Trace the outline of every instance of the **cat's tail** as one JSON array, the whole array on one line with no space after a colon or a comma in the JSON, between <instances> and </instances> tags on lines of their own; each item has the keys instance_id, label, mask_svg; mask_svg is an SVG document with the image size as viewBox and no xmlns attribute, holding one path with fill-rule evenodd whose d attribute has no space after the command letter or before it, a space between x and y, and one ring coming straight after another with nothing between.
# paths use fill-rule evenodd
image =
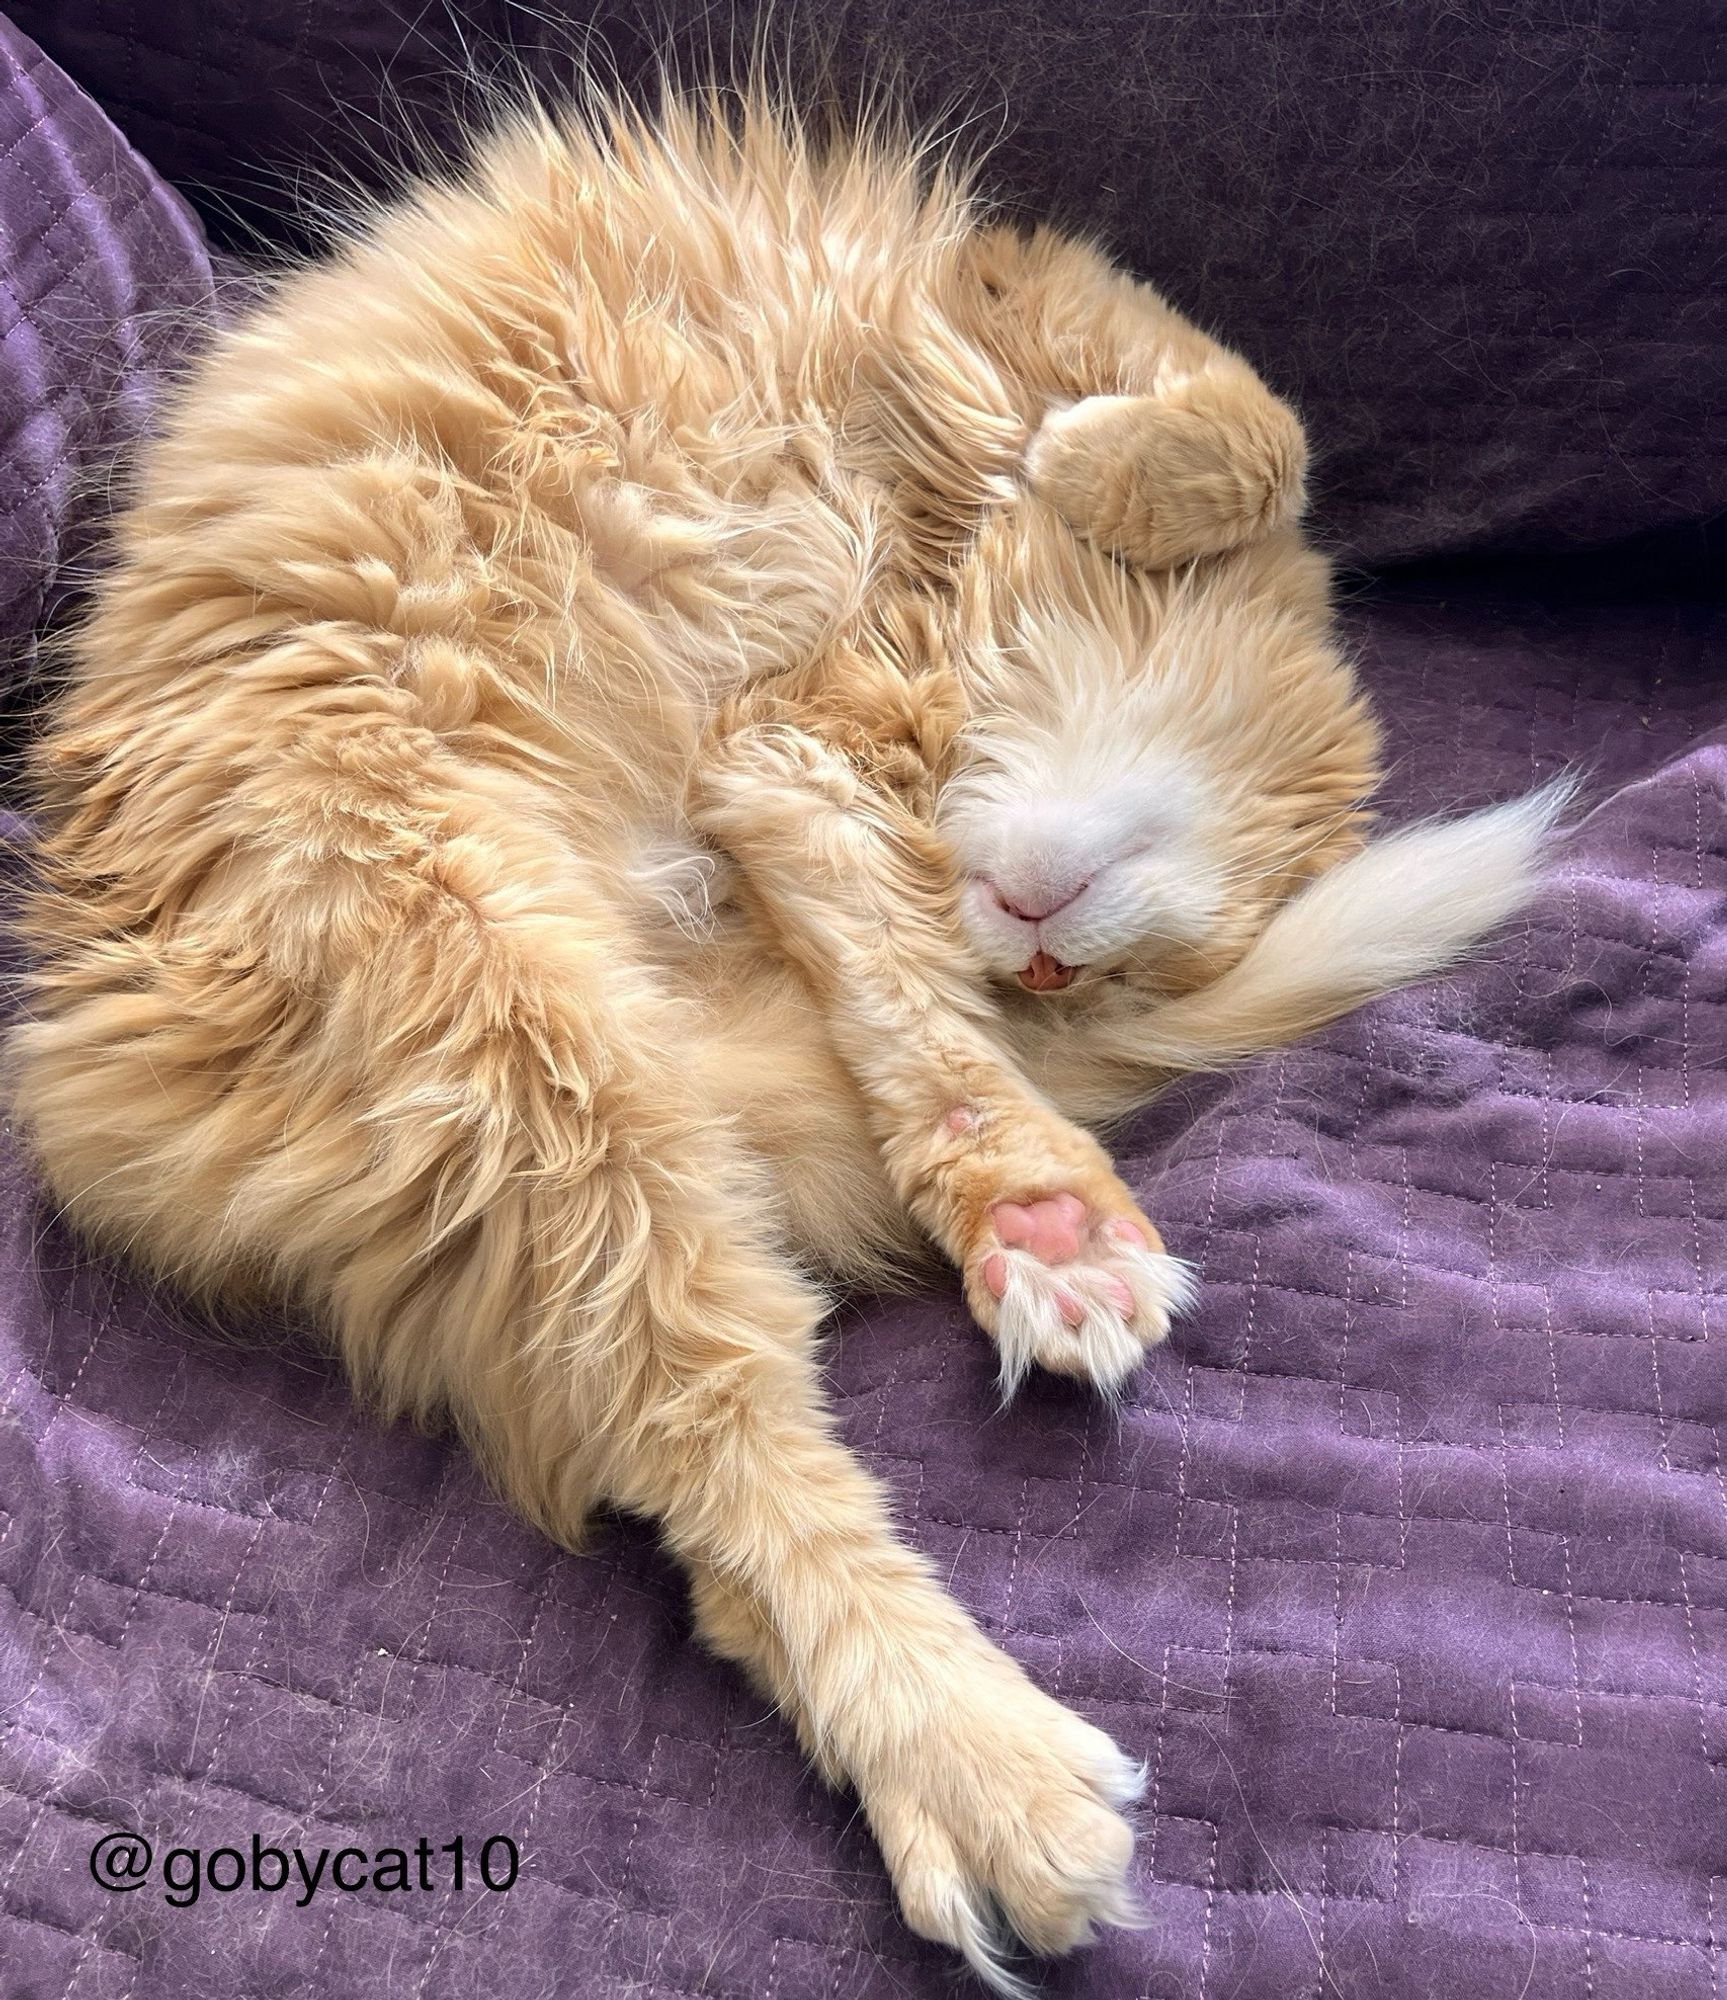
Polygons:
<instances>
[{"instance_id":1,"label":"cat's tail","mask_svg":"<svg viewBox=\"0 0 1727 2000\"><path fill-rule=\"evenodd\" d=\"M1309 1033L1372 998L1441 970L1525 904L1539 887L1560 818L1576 793L1569 777L1511 802L1453 820L1422 823L1382 836L1316 879L1280 909L1239 963L1209 986L1172 1002L1122 1030L1116 1057L1140 1067L1180 1071L1213 1069Z\"/></svg>"}]
</instances>

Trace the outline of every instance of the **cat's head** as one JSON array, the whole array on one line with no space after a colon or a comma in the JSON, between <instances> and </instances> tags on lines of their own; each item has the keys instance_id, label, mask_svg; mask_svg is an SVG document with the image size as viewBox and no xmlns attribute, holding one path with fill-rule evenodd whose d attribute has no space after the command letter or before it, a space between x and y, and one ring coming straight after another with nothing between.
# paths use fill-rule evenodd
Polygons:
<instances>
[{"instance_id":1,"label":"cat's head","mask_svg":"<svg viewBox=\"0 0 1727 2000\"><path fill-rule=\"evenodd\" d=\"M1238 959L1271 910L1295 888L1361 844L1362 802L1377 779L1378 735L1330 633L1326 565L1285 532L1171 571L1125 565L1080 539L1053 508L1028 495L986 528L964 591L960 654L969 718L936 812L961 877L961 917L970 941L995 977L1063 1008L1095 1007L1126 992L1164 998L1202 986Z\"/></svg>"}]
</instances>

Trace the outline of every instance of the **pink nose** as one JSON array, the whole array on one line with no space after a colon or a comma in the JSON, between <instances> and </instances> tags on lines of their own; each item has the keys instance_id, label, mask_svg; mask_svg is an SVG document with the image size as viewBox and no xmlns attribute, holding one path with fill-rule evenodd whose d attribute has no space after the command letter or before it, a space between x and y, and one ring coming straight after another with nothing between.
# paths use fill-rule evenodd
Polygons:
<instances>
[{"instance_id":1,"label":"pink nose","mask_svg":"<svg viewBox=\"0 0 1727 2000\"><path fill-rule=\"evenodd\" d=\"M992 882L987 885L996 904L1005 912L1026 922L1038 923L1056 914L1076 900L1089 884L1083 882L1067 893L1039 897L1023 894L1011 897L998 885Z\"/></svg>"}]
</instances>

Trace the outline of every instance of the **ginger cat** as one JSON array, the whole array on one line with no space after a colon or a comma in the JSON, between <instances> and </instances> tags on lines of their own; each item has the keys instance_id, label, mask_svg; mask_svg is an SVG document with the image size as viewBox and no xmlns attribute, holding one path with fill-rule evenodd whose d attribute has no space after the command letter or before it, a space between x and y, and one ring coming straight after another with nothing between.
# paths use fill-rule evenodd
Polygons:
<instances>
[{"instance_id":1,"label":"ginger cat","mask_svg":"<svg viewBox=\"0 0 1727 2000\"><path fill-rule=\"evenodd\" d=\"M1244 364L1083 243L994 224L957 174L882 136L821 146L763 104L704 99L639 115L517 117L457 176L410 191L325 264L289 276L196 367L146 455L37 760L45 827L27 918L36 963L9 1047L16 1109L56 1196L79 1227L196 1292L293 1295L313 1306L361 1388L389 1412L454 1422L509 1499L566 1543L602 1503L649 1516L689 1570L700 1632L780 1704L824 1777L856 1787L910 1923L1008 1990L1004 1931L1049 1954L1129 1919L1131 1760L1031 1684L892 1535L879 1487L831 1435L811 1348L829 1302L811 1275L868 1276L933 1242L956 1266L1009 1385L1038 1365L1117 1390L1187 1295L1188 1281L1080 1121L1124 1112L1169 1074L1283 1040L1451 957L1526 894L1552 798L1362 844L1377 737L1331 629L1326 565L1298 539L1305 445L1297 421Z\"/></svg>"}]
</instances>

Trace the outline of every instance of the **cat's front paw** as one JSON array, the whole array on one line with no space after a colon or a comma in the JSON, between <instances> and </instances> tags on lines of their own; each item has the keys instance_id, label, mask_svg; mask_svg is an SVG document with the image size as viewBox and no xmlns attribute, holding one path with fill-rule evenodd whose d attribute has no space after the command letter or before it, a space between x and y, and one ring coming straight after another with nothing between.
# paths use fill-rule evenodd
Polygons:
<instances>
[{"instance_id":1,"label":"cat's front paw","mask_svg":"<svg viewBox=\"0 0 1727 2000\"><path fill-rule=\"evenodd\" d=\"M1124 560L1152 568L1172 567L1243 544L1300 518L1305 502L1306 443L1299 421L1244 364L1220 360L1156 395L1092 395L1046 416L1027 449L1027 477L1032 490L1055 507L1075 529Z\"/></svg>"},{"instance_id":2,"label":"cat's front paw","mask_svg":"<svg viewBox=\"0 0 1727 2000\"><path fill-rule=\"evenodd\" d=\"M1089 1380L1106 1391L1119 1387L1150 1346L1165 1338L1170 1319L1190 1302L1193 1286L1189 1267L1164 1252L1155 1228L1127 1201L1089 1201L1074 1192L998 1201L988 1211L988 1230L966 1265L966 1292L974 1314L997 1341L1004 1392L1011 1393L1032 1365Z\"/></svg>"}]
</instances>

